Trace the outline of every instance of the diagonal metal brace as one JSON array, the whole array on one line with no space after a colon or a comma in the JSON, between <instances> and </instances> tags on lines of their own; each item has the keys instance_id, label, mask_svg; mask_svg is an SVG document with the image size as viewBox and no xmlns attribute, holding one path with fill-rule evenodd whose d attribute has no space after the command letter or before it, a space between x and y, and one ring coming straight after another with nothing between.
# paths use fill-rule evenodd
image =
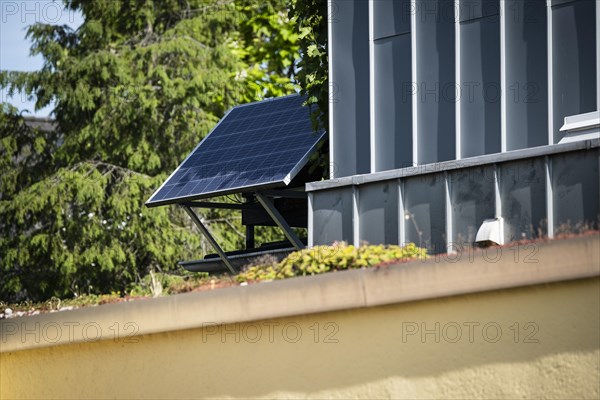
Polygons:
<instances>
[{"instance_id":1,"label":"diagonal metal brace","mask_svg":"<svg viewBox=\"0 0 600 400\"><path fill-rule=\"evenodd\" d=\"M254 194L259 202L274 221L283 231L288 240L292 243L295 248L299 250L303 249L305 247L304 245L282 216L270 200L263 193L257 192Z\"/></svg>"},{"instance_id":2,"label":"diagonal metal brace","mask_svg":"<svg viewBox=\"0 0 600 400\"><path fill-rule=\"evenodd\" d=\"M182 204L182 207L188 214L204 236L205 236L211 245L217 253L225 265L229 270L232 274L236 274L237 272L233 266L225 253L219 245L206 227L201 221L194 211L188 206Z\"/></svg>"}]
</instances>

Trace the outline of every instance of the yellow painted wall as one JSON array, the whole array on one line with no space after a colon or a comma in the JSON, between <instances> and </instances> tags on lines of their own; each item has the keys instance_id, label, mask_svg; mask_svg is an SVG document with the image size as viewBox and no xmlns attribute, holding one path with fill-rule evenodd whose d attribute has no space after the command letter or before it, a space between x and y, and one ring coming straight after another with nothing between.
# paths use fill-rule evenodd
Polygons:
<instances>
[{"instance_id":1,"label":"yellow painted wall","mask_svg":"<svg viewBox=\"0 0 600 400\"><path fill-rule=\"evenodd\" d=\"M1 399L24 398L298 398L573 398L600 398L600 278L378 307L310 315L259 322L148 335L133 338L137 343L106 341L58 346L0 354L0 395ZM423 327L431 331L422 338ZM457 338L458 326L463 336ZM257 338L258 327L263 335Z\"/></svg>"}]
</instances>

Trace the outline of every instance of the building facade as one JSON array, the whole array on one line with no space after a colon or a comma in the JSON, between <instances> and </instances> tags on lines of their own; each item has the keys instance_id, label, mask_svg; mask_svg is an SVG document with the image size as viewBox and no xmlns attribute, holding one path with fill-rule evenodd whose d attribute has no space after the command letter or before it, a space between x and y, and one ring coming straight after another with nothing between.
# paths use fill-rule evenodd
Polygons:
<instances>
[{"instance_id":1,"label":"building facade","mask_svg":"<svg viewBox=\"0 0 600 400\"><path fill-rule=\"evenodd\" d=\"M600 0L329 0L328 7L330 82L330 179L306 184L309 195L309 246L343 240L358 245L364 242L393 244L416 243L435 253L460 250L462 246L472 244L484 221L492 221L499 230L500 243L575 233L600 227Z\"/></svg>"}]
</instances>

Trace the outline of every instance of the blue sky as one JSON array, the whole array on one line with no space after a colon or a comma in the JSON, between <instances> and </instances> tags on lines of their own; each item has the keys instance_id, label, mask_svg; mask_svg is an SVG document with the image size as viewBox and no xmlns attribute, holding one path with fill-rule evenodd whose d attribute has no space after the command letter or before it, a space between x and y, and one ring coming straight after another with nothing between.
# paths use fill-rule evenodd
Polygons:
<instances>
[{"instance_id":1,"label":"blue sky","mask_svg":"<svg viewBox=\"0 0 600 400\"><path fill-rule=\"evenodd\" d=\"M25 39L27 26L37 23L66 24L75 29L83 22L80 13L74 13L63 8L62 2L49 0L20 1L12 0L0 0L0 70L7 70L30 71L41 68L43 62L40 56L33 57L29 56L31 43ZM29 110L23 114L31 114L39 116L47 116L51 111L52 107L48 107L35 111L33 101L28 101L25 95L16 95L10 98L5 90L0 89L0 101L7 101L21 110Z\"/></svg>"}]
</instances>

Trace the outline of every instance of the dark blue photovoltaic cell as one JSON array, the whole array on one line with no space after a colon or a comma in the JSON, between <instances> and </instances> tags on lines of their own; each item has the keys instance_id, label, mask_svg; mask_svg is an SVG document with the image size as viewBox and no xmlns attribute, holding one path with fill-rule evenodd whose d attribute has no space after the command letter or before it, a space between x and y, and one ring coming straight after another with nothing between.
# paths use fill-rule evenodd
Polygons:
<instances>
[{"instance_id":1,"label":"dark blue photovoltaic cell","mask_svg":"<svg viewBox=\"0 0 600 400\"><path fill-rule=\"evenodd\" d=\"M308 107L301 106L305 98L298 95L293 95L235 107L229 111L209 134L152 196L145 205L152 206L180 202L189 200L256 188L287 184L306 162L310 153L316 149L316 145L324 136L324 131L314 132Z\"/></svg>"}]
</instances>

